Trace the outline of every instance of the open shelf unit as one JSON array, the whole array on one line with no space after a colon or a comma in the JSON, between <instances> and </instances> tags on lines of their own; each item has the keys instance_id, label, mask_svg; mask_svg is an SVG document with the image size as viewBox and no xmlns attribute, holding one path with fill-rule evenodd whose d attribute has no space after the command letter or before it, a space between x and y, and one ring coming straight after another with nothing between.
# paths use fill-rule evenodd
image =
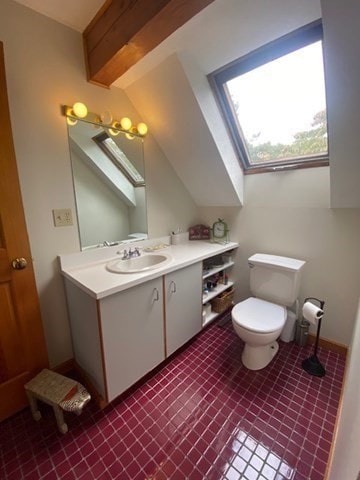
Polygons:
<instances>
[{"instance_id":1,"label":"open shelf unit","mask_svg":"<svg viewBox=\"0 0 360 480\"><path fill-rule=\"evenodd\" d=\"M233 261L228 261L230 262L224 263L224 264L220 266L220 265L209 270L204 271L203 275L203 279L209 278L211 276L215 274L225 270L235 264L234 263Z\"/></svg>"},{"instance_id":2,"label":"open shelf unit","mask_svg":"<svg viewBox=\"0 0 360 480\"><path fill-rule=\"evenodd\" d=\"M223 280L231 271L231 267L235 264L231 258L223 263L219 260L219 256L213 257L214 262L214 266L210 268L206 268L204 263L203 276L202 276L204 287L207 280L223 272ZM209 291L203 294L202 302L204 306L221 294L221 293L226 291L233 287L234 283L231 279L227 278L226 283L218 283ZM202 325L205 326L217 318L222 312L218 313L212 310L206 313L203 317ZM207 264L209 264L209 260L207 260ZM210 261L211 264L211 258Z\"/></svg>"},{"instance_id":3,"label":"open shelf unit","mask_svg":"<svg viewBox=\"0 0 360 480\"><path fill-rule=\"evenodd\" d=\"M218 295L232 286L235 284L231 281L227 281L229 282L226 284L220 284L213 290L212 291L205 295L203 295L203 304L204 304L208 302L212 299L218 296Z\"/></svg>"}]
</instances>

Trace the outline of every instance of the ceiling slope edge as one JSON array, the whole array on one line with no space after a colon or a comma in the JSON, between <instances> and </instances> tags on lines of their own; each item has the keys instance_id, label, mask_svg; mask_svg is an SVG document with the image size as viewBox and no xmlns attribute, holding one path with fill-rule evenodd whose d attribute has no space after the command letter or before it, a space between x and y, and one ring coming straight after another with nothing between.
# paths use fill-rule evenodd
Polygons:
<instances>
[{"instance_id":1,"label":"ceiling slope edge","mask_svg":"<svg viewBox=\"0 0 360 480\"><path fill-rule=\"evenodd\" d=\"M244 175L235 152L229 135L206 75L199 67L190 54L181 53L178 58L183 67L195 97L202 112L203 117L213 138L230 180L241 204L243 204L244 192Z\"/></svg>"}]
</instances>

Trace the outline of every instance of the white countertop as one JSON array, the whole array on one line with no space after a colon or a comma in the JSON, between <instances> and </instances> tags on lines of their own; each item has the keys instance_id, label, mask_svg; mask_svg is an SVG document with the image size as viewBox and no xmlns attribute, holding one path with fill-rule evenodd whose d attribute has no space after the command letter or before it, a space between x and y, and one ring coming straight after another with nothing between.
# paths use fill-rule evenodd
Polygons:
<instances>
[{"instance_id":1,"label":"white countertop","mask_svg":"<svg viewBox=\"0 0 360 480\"><path fill-rule=\"evenodd\" d=\"M61 271L66 278L94 298L99 299L116 293L171 272L238 247L238 243L232 242L220 244L200 240L198 241L190 241L155 251L154 253L165 253L172 256L172 261L163 266L144 272L133 274L112 273L106 269L106 263L122 257L117 252L122 251L128 245L119 245L112 247L105 247L94 250L59 256ZM135 243L131 245L143 247L153 244L169 243L168 237L159 239L149 240L144 243ZM141 255L147 255L148 253L141 251Z\"/></svg>"}]
</instances>

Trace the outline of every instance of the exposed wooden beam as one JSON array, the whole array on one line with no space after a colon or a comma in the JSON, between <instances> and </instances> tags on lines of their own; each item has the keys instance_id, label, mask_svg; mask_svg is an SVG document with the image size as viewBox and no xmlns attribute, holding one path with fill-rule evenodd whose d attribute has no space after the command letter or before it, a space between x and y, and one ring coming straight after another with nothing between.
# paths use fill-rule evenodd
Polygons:
<instances>
[{"instance_id":1,"label":"exposed wooden beam","mask_svg":"<svg viewBox=\"0 0 360 480\"><path fill-rule=\"evenodd\" d=\"M83 33L88 77L88 81L108 87L137 62L195 15L215 0L113 0L108 2Z\"/></svg>"}]
</instances>

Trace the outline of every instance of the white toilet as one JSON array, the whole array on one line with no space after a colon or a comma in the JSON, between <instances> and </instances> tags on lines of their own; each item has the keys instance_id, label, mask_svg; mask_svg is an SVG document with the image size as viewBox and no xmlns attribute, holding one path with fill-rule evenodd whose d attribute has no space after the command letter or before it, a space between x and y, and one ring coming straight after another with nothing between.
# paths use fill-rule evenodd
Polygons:
<instances>
[{"instance_id":1,"label":"white toilet","mask_svg":"<svg viewBox=\"0 0 360 480\"><path fill-rule=\"evenodd\" d=\"M232 310L232 321L235 332L245 343L242 358L243 365L251 370L259 370L268 365L279 349L276 339L279 337L287 319L287 308L295 303L299 294L301 270L305 263L304 261L286 257L258 253L252 256L248 260L250 268L250 290L253 296L235 305Z\"/></svg>"}]
</instances>

